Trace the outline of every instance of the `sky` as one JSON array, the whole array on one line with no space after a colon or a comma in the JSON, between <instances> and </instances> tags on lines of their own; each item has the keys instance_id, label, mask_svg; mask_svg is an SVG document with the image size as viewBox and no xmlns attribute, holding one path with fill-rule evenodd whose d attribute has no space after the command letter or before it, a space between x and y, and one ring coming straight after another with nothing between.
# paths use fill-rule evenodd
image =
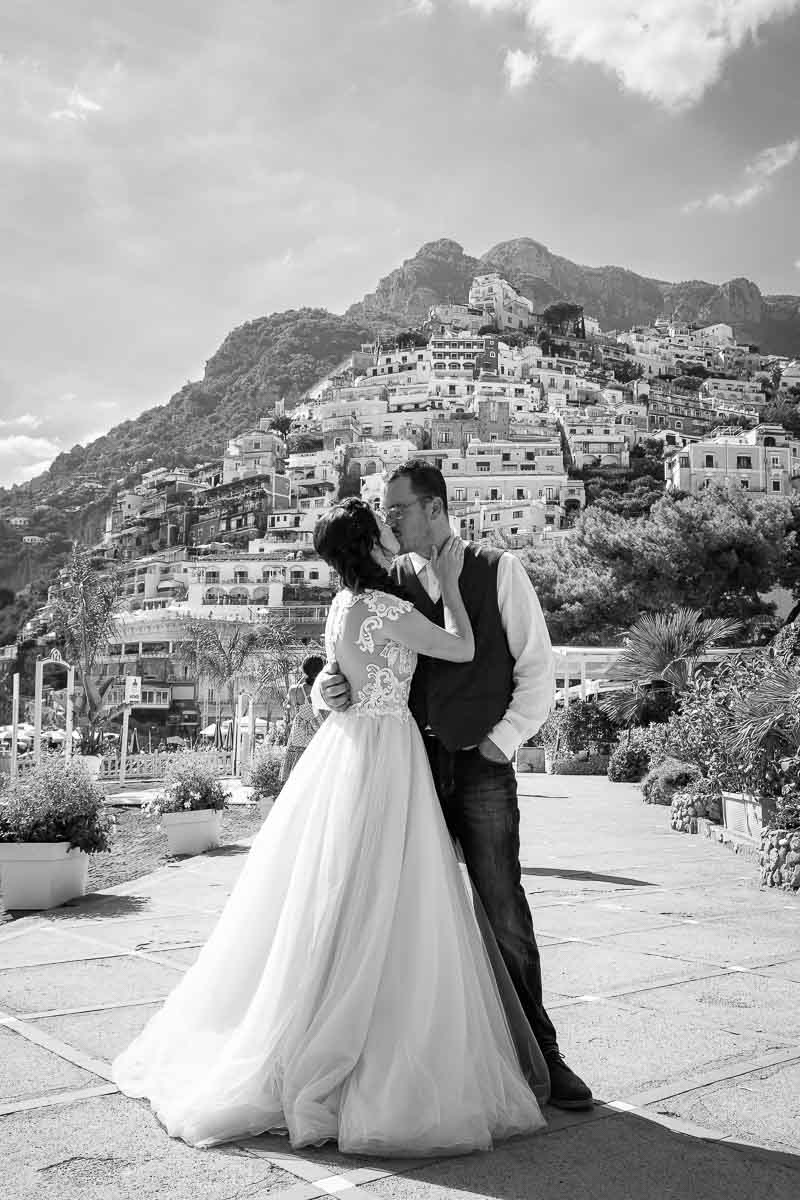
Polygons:
<instances>
[{"instance_id":1,"label":"sky","mask_svg":"<svg viewBox=\"0 0 800 1200\"><path fill-rule=\"evenodd\" d=\"M56 454L168 399L188 380L202 377L205 362L233 327L268 313L309 304L341 312L428 241L451 236L475 257L510 237L532 237L567 258L589 265L616 264L662 280L752 278L765 293L800 293L800 0L354 0L4 0L0 14L0 484L24 481L43 470Z\"/></svg>"}]
</instances>

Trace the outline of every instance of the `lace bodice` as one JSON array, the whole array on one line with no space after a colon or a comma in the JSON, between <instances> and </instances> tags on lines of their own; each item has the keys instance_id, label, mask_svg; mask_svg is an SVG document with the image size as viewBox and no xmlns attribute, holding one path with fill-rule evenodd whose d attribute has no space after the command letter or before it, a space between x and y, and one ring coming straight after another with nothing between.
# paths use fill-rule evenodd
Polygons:
<instances>
[{"instance_id":1,"label":"lace bodice","mask_svg":"<svg viewBox=\"0 0 800 1200\"><path fill-rule=\"evenodd\" d=\"M328 617L325 634L326 651L329 662L335 660L350 684L353 703L346 711L350 714L372 717L389 715L405 721L409 720L408 697L417 659L417 653L391 638L391 625L414 608L410 602L385 592L370 589L357 594L343 588L334 598Z\"/></svg>"}]
</instances>

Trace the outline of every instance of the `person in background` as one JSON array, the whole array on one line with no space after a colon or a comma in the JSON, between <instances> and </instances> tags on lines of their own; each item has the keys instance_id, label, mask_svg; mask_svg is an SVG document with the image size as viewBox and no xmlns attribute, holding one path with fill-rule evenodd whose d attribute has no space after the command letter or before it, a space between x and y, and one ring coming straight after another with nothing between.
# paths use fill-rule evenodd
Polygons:
<instances>
[{"instance_id":1,"label":"person in background","mask_svg":"<svg viewBox=\"0 0 800 1200\"><path fill-rule=\"evenodd\" d=\"M315 712L311 704L311 688L325 662L321 656L312 654L306 657L301 664L302 678L300 682L289 689L287 700L289 731L284 759L281 771L281 783L285 782L322 723L323 715Z\"/></svg>"}]
</instances>

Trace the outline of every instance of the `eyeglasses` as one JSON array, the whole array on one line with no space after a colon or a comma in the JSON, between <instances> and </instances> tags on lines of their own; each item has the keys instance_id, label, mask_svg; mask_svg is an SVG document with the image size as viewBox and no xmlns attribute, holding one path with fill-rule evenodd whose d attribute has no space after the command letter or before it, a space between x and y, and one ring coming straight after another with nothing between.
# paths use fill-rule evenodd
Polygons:
<instances>
[{"instance_id":1,"label":"eyeglasses","mask_svg":"<svg viewBox=\"0 0 800 1200\"><path fill-rule=\"evenodd\" d=\"M382 510L382 513L385 519L390 522L403 517L409 508L418 503L423 504L430 500L430 497L417 497L410 502L392 505Z\"/></svg>"}]
</instances>

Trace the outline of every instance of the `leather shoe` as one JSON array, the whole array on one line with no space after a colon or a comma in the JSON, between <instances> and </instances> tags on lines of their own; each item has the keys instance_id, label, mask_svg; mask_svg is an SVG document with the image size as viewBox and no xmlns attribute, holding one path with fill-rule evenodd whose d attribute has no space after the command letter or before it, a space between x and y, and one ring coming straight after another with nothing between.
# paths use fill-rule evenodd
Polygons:
<instances>
[{"instance_id":1,"label":"leather shoe","mask_svg":"<svg viewBox=\"0 0 800 1200\"><path fill-rule=\"evenodd\" d=\"M549 1072L551 1088L549 1103L562 1109L577 1110L592 1108L594 1103L591 1089L566 1064L560 1052L556 1051L545 1056Z\"/></svg>"}]
</instances>

